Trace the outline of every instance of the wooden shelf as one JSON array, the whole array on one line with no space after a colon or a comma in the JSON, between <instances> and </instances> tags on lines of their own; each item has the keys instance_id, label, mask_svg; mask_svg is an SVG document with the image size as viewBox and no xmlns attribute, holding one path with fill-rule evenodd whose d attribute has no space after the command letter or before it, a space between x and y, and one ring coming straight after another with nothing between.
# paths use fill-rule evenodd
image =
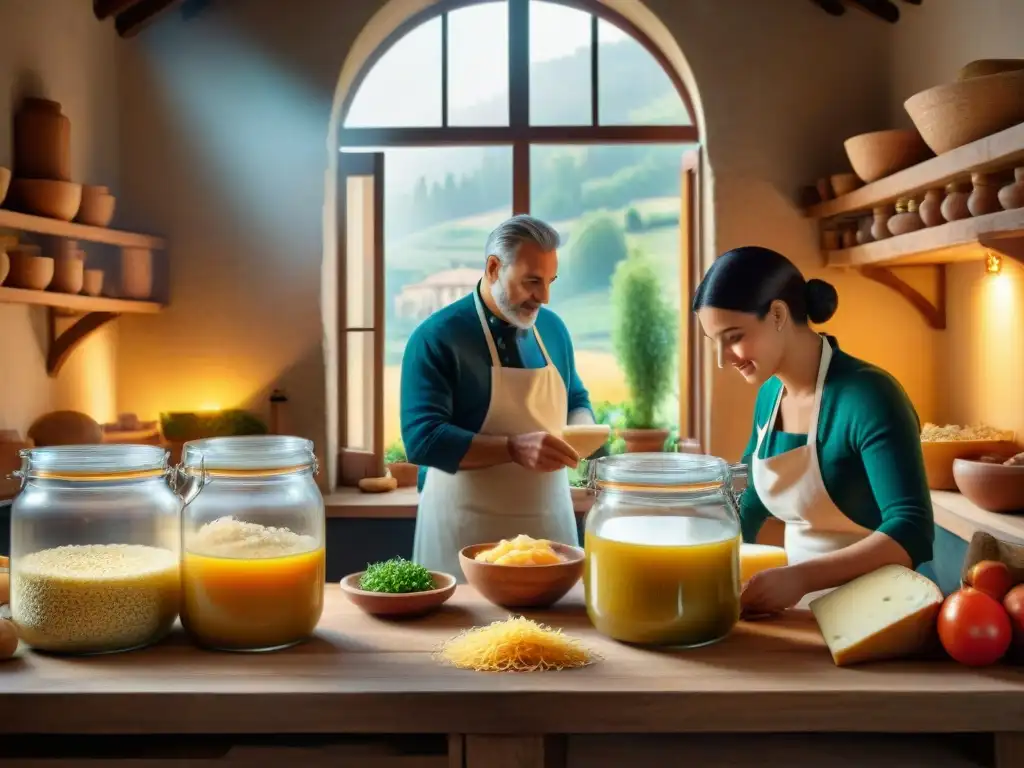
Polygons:
<instances>
[{"instance_id":1,"label":"wooden shelf","mask_svg":"<svg viewBox=\"0 0 1024 768\"><path fill-rule=\"evenodd\" d=\"M956 221L853 247L825 252L827 264L834 267L895 266L944 264L985 258L987 249L1012 258L1019 258L1024 237L1024 209L1015 209Z\"/></svg>"},{"instance_id":2,"label":"wooden shelf","mask_svg":"<svg viewBox=\"0 0 1024 768\"><path fill-rule=\"evenodd\" d=\"M0 287L0 303L13 303L46 307L49 311L48 331L49 345L47 356L47 373L52 377L56 376L67 359L77 346L91 334L124 313L153 314L161 311L162 306L156 302L105 298L12 288ZM76 320L62 331L57 328L59 315L77 315Z\"/></svg>"},{"instance_id":3,"label":"wooden shelf","mask_svg":"<svg viewBox=\"0 0 1024 768\"><path fill-rule=\"evenodd\" d=\"M125 248L139 248L153 250L165 249L166 243L162 238L128 232L73 223L0 209L0 229L7 229L105 244Z\"/></svg>"},{"instance_id":4,"label":"wooden shelf","mask_svg":"<svg viewBox=\"0 0 1024 768\"><path fill-rule=\"evenodd\" d=\"M42 306L79 313L104 312L118 314L133 313L140 314L152 314L162 311L162 306L156 302L118 299L67 294L55 292L30 290L6 287L0 287L0 303L12 303Z\"/></svg>"},{"instance_id":5,"label":"wooden shelf","mask_svg":"<svg viewBox=\"0 0 1024 768\"><path fill-rule=\"evenodd\" d=\"M968 542L976 531L983 531L999 539L1013 544L1024 545L1024 516L1011 514L999 514L988 512L979 508L959 493L946 491L932 491L933 510L936 523L944 529Z\"/></svg>"},{"instance_id":6,"label":"wooden shelf","mask_svg":"<svg viewBox=\"0 0 1024 768\"><path fill-rule=\"evenodd\" d=\"M974 172L991 172L1024 163L1024 123L1022 123L923 162L862 187L838 198L815 205L805 211L806 216L818 219L830 218L863 211L892 202L901 197L915 196L930 189L940 188L952 181L963 178Z\"/></svg>"}]
</instances>

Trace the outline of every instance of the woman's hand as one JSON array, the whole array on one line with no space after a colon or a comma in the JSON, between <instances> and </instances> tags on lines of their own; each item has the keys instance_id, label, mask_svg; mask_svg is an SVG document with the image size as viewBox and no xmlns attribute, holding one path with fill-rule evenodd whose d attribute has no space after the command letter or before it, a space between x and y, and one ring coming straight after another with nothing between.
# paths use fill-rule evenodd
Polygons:
<instances>
[{"instance_id":1,"label":"woman's hand","mask_svg":"<svg viewBox=\"0 0 1024 768\"><path fill-rule=\"evenodd\" d=\"M741 593L741 615L748 617L777 613L796 605L808 592L802 572L791 566L784 566L769 569L756 573L745 585Z\"/></svg>"}]
</instances>

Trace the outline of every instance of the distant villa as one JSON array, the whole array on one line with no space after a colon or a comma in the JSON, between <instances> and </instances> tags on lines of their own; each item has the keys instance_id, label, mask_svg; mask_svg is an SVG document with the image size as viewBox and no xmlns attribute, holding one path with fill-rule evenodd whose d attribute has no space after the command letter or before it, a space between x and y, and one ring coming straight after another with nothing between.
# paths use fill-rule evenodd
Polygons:
<instances>
[{"instance_id":1,"label":"distant villa","mask_svg":"<svg viewBox=\"0 0 1024 768\"><path fill-rule=\"evenodd\" d=\"M469 268L456 268L437 273L418 283L405 286L395 300L395 312L398 317L418 321L423 320L434 312L461 298L474 290L481 277L481 270Z\"/></svg>"}]
</instances>

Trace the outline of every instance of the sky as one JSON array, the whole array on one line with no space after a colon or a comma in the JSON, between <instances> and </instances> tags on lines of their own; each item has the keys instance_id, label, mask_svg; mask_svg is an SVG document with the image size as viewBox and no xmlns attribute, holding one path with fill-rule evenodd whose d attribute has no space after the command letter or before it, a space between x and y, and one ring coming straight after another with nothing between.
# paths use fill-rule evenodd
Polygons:
<instances>
[{"instance_id":1,"label":"sky","mask_svg":"<svg viewBox=\"0 0 1024 768\"><path fill-rule=\"evenodd\" d=\"M397 43L383 56L366 78L350 110L346 123L349 128L382 125L401 127L441 125L440 104L441 18L437 17L416 28ZM508 40L507 3L492 2L456 10L449 14L449 98L451 109L457 111L497 96L507 98ZM569 55L581 48L590 49L590 14L553 3L533 0L530 7L530 62L541 62ZM599 43L611 43L626 39L627 34L603 20L599 26ZM494 115L491 124L505 121L508 115Z\"/></svg>"}]
</instances>

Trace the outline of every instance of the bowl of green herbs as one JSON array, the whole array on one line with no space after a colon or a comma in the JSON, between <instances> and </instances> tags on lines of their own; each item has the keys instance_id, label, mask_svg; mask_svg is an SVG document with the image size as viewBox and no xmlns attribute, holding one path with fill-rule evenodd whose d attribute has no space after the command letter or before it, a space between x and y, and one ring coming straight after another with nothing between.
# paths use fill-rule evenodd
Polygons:
<instances>
[{"instance_id":1,"label":"bowl of green herbs","mask_svg":"<svg viewBox=\"0 0 1024 768\"><path fill-rule=\"evenodd\" d=\"M451 597L455 590L456 578L449 574L431 571L420 565L398 556L385 561L369 564L366 570L348 575L341 580L340 586L351 602L365 612L373 615L394 617L423 615L437 609Z\"/></svg>"}]
</instances>

